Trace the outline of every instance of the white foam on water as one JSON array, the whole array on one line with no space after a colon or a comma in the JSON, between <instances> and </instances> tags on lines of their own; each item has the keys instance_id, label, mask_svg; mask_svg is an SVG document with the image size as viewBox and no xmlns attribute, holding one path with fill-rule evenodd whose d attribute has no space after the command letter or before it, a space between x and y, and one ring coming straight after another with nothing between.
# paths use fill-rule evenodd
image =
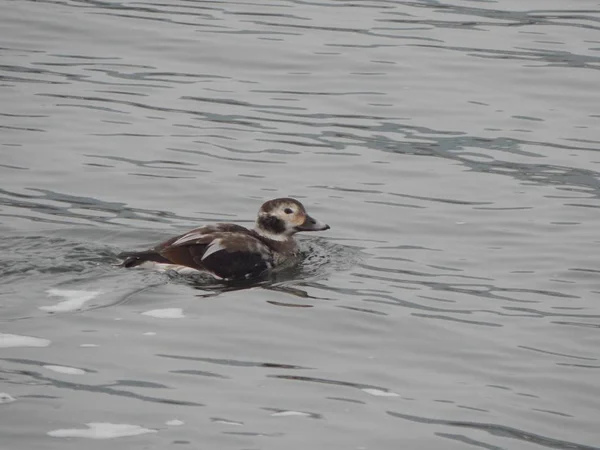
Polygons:
<instances>
[{"instance_id":1,"label":"white foam on water","mask_svg":"<svg viewBox=\"0 0 600 450\"><path fill-rule=\"evenodd\" d=\"M179 426L184 425L184 422L180 420L176 419L172 419L174 420L170 420L164 423L167 425L170 426Z\"/></svg>"},{"instance_id":2,"label":"white foam on water","mask_svg":"<svg viewBox=\"0 0 600 450\"><path fill-rule=\"evenodd\" d=\"M144 333L143 334L143 335L148 336L152 336L156 335L156 332L146 332Z\"/></svg>"},{"instance_id":3,"label":"white foam on water","mask_svg":"<svg viewBox=\"0 0 600 450\"><path fill-rule=\"evenodd\" d=\"M185 317L181 308L168 308L164 309L160 309L150 310L140 314L156 318L175 319L179 319Z\"/></svg>"},{"instance_id":4,"label":"white foam on water","mask_svg":"<svg viewBox=\"0 0 600 450\"><path fill-rule=\"evenodd\" d=\"M55 289L50 289L46 291L50 297L59 297L65 299L55 305L38 307L41 310L51 312L67 312L81 309L85 303L98 296L102 292L98 291L70 290Z\"/></svg>"},{"instance_id":5,"label":"white foam on water","mask_svg":"<svg viewBox=\"0 0 600 450\"><path fill-rule=\"evenodd\" d=\"M87 423L88 429L61 429L50 431L46 434L53 437L77 437L93 439L109 439L121 437L134 436L149 433L156 433L158 430L144 428L138 425L103 423Z\"/></svg>"},{"instance_id":6,"label":"white foam on water","mask_svg":"<svg viewBox=\"0 0 600 450\"><path fill-rule=\"evenodd\" d=\"M243 423L239 422L232 421L224 419L216 419L212 422L217 423L228 425L243 426Z\"/></svg>"},{"instance_id":7,"label":"white foam on water","mask_svg":"<svg viewBox=\"0 0 600 450\"><path fill-rule=\"evenodd\" d=\"M82 369L65 366L53 365L44 365L43 367L49 370L60 373L64 374L73 375L82 375L86 373L86 371Z\"/></svg>"},{"instance_id":8,"label":"white foam on water","mask_svg":"<svg viewBox=\"0 0 600 450\"><path fill-rule=\"evenodd\" d=\"M190 275L197 274L202 272L192 268L175 264L170 264L158 263L150 261L147 261L137 266L137 268L154 270L160 272L168 272L173 271L181 275Z\"/></svg>"},{"instance_id":9,"label":"white foam on water","mask_svg":"<svg viewBox=\"0 0 600 450\"><path fill-rule=\"evenodd\" d=\"M80 347L91 348L95 347L99 347L99 345L95 344L80 344Z\"/></svg>"},{"instance_id":10,"label":"white foam on water","mask_svg":"<svg viewBox=\"0 0 600 450\"><path fill-rule=\"evenodd\" d=\"M10 403L16 401L16 399L9 394L7 393L2 392L1 394L0 392L0 404L6 403Z\"/></svg>"},{"instance_id":11,"label":"white foam on water","mask_svg":"<svg viewBox=\"0 0 600 450\"><path fill-rule=\"evenodd\" d=\"M0 333L0 348L19 347L46 347L50 345L51 341L49 340L35 337L9 334Z\"/></svg>"},{"instance_id":12,"label":"white foam on water","mask_svg":"<svg viewBox=\"0 0 600 450\"><path fill-rule=\"evenodd\" d=\"M310 414L302 412L296 411L282 411L271 414L271 416L276 417L296 416L302 416L306 417L311 415Z\"/></svg>"},{"instance_id":13,"label":"white foam on water","mask_svg":"<svg viewBox=\"0 0 600 450\"><path fill-rule=\"evenodd\" d=\"M392 397L399 397L399 394L393 392L381 390L379 389L369 388L365 388L361 390L373 396Z\"/></svg>"}]
</instances>

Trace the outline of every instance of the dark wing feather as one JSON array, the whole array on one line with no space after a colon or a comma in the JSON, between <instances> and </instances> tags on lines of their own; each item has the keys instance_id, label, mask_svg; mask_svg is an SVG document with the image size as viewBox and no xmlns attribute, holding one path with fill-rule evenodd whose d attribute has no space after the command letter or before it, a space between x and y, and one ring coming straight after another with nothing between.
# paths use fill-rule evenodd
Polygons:
<instances>
[{"instance_id":1,"label":"dark wing feather","mask_svg":"<svg viewBox=\"0 0 600 450\"><path fill-rule=\"evenodd\" d=\"M211 225L206 225L169 239L155 246L152 250L158 253L164 249L185 238L195 238L199 239L205 236L215 233L229 232L236 233L245 233L251 235L251 231L244 227L235 224L225 223L219 223Z\"/></svg>"},{"instance_id":2,"label":"dark wing feather","mask_svg":"<svg viewBox=\"0 0 600 450\"><path fill-rule=\"evenodd\" d=\"M254 277L273 266L271 250L263 243L248 233L239 233L233 232L223 233L217 232L194 238L191 232L171 245L161 250L160 254L174 263L210 272L221 278L232 279Z\"/></svg>"},{"instance_id":3,"label":"dark wing feather","mask_svg":"<svg viewBox=\"0 0 600 450\"><path fill-rule=\"evenodd\" d=\"M271 259L266 259L259 253L244 251L236 251L220 250L210 255L202 261L205 268L209 271L224 279L254 278L272 267Z\"/></svg>"},{"instance_id":4,"label":"dark wing feather","mask_svg":"<svg viewBox=\"0 0 600 450\"><path fill-rule=\"evenodd\" d=\"M153 249L136 252L125 252L120 254L119 257L124 259L120 266L127 268L137 267L147 261L166 264L179 264L195 268L199 264L193 259L200 254L199 262L204 251L212 239L207 240L203 251L202 247L194 249L194 255L187 255L185 252L180 255L173 255L176 260L185 262L178 262L161 253L170 247L176 242L186 237L193 236L200 238L219 232L231 232L252 234L249 230L239 225L227 223L220 223L216 224L203 226L169 239L157 245Z\"/></svg>"},{"instance_id":5,"label":"dark wing feather","mask_svg":"<svg viewBox=\"0 0 600 450\"><path fill-rule=\"evenodd\" d=\"M202 262L202 258L208 246L214 239L214 235L209 234L198 240L179 245L172 245L164 247L159 253L171 263L190 267L199 270L206 270L206 268Z\"/></svg>"}]
</instances>

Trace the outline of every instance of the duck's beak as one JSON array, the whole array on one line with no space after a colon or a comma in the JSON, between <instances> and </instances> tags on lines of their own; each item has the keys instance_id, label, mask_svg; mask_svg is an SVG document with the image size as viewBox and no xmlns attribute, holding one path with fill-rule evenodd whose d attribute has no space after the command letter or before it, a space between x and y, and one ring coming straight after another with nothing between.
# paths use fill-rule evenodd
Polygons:
<instances>
[{"instance_id":1,"label":"duck's beak","mask_svg":"<svg viewBox=\"0 0 600 450\"><path fill-rule=\"evenodd\" d=\"M327 230L331 227L326 224L315 219L308 215L306 215L304 222L300 225L295 228L299 231L322 231Z\"/></svg>"}]
</instances>

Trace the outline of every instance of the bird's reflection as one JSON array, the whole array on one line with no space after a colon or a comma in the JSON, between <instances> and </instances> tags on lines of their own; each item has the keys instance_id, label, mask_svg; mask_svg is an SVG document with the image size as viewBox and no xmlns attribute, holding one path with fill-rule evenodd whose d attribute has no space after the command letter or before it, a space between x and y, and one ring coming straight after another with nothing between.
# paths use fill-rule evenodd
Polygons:
<instances>
[{"instance_id":1,"label":"bird's reflection","mask_svg":"<svg viewBox=\"0 0 600 450\"><path fill-rule=\"evenodd\" d=\"M190 276L184 276L174 273L169 275L173 281L186 283L195 289L202 292L196 296L204 299L218 296L224 293L248 289L256 289L258 288L288 294L298 298L307 299L316 299L305 290L298 287L298 283L307 281L300 267L293 267L263 274L259 277L248 280L238 280L232 281L220 280L218 281L211 277L201 274ZM267 302L278 306L301 307L312 307L312 305L304 304L289 303L278 301L269 301Z\"/></svg>"}]
</instances>

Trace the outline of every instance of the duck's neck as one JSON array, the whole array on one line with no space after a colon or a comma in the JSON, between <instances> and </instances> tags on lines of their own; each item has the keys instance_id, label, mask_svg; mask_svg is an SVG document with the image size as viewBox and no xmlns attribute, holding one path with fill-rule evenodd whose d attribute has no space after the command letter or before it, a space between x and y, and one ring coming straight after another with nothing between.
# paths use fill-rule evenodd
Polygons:
<instances>
[{"instance_id":1,"label":"duck's neck","mask_svg":"<svg viewBox=\"0 0 600 450\"><path fill-rule=\"evenodd\" d=\"M271 241L280 242L285 242L289 240L293 240L292 236L281 233L274 232L270 230L263 228L258 224L254 227L253 231L260 236Z\"/></svg>"},{"instance_id":2,"label":"duck's neck","mask_svg":"<svg viewBox=\"0 0 600 450\"><path fill-rule=\"evenodd\" d=\"M298 251L298 247L296 242L292 235L287 235L279 233L274 233L257 225L253 230L256 235L272 249L276 252L288 255L296 254Z\"/></svg>"}]
</instances>

